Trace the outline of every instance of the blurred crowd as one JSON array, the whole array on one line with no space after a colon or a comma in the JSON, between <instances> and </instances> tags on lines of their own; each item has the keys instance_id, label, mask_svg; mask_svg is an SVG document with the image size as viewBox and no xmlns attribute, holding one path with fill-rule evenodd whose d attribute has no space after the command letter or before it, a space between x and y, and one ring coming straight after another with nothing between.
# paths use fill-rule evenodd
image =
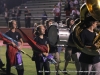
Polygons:
<instances>
[{"instance_id":1,"label":"blurred crowd","mask_svg":"<svg viewBox=\"0 0 100 75\"><path fill-rule=\"evenodd\" d=\"M4 12L6 9L7 7L7 9L11 9L12 8L20 5L21 4L27 2L25 1L30 1L28 0L0 0L0 14Z\"/></svg>"},{"instance_id":2,"label":"blurred crowd","mask_svg":"<svg viewBox=\"0 0 100 75\"><path fill-rule=\"evenodd\" d=\"M17 2L14 2L14 0L11 1L7 0L10 2L8 2L5 0L1 0L1 6L0 6L2 9L0 12L4 12L4 14L7 26L8 26L8 22L10 19L15 20L17 21L18 27L19 29L21 26L20 21L22 12L24 11L24 16L25 24L25 28L30 28L31 26L32 13L30 11L26 5L25 7L22 11L18 5L20 5L23 1L23 3L28 0L23 0L21 1L17 0ZM61 16L64 16L61 14L63 14L62 11L64 11L66 15L66 16L63 17L69 18L67 17L70 17L74 19L74 20L80 17L80 9L79 11L81 4L85 3L85 0L59 0L58 3L55 4L52 10L52 15L53 13L54 19L53 18L54 22L60 23L61 21ZM45 21L48 20L48 14L47 14L45 9L43 9L43 13L40 14L42 14L40 23L45 24ZM18 7L17 8L13 8L13 7L17 6L18 6ZM13 10L9 10L11 7L12 9ZM64 8L63 6L64 4Z\"/></svg>"},{"instance_id":3,"label":"blurred crowd","mask_svg":"<svg viewBox=\"0 0 100 75\"><path fill-rule=\"evenodd\" d=\"M5 0L0 0L0 14L5 11L5 8L7 8Z\"/></svg>"}]
</instances>

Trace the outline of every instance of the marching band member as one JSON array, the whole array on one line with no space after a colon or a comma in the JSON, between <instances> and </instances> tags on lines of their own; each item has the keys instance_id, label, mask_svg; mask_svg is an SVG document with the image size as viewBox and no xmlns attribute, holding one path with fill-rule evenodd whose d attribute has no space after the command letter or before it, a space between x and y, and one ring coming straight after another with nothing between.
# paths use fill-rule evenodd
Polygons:
<instances>
[{"instance_id":1,"label":"marching band member","mask_svg":"<svg viewBox=\"0 0 100 75\"><path fill-rule=\"evenodd\" d=\"M67 65L68 66L69 61L71 61L72 49L73 48L69 46L68 45L66 49L65 47L65 58L66 62L65 60L64 70L63 71L66 71L66 72L64 72L64 74L68 74L67 72L66 69ZM67 28L69 28L70 34L72 32L72 28L74 24L74 20L70 18L67 20Z\"/></svg>"},{"instance_id":2,"label":"marching band member","mask_svg":"<svg viewBox=\"0 0 100 75\"><path fill-rule=\"evenodd\" d=\"M100 56L98 55L95 56L86 54L82 52L81 53L81 54L79 58L79 60L81 63L81 65L82 71L88 71L86 72L81 72L83 73L80 75L100 75L99 70L100 72ZM96 32L95 34L94 30L97 26L98 21L93 18L93 17L90 16L86 18L84 23L85 23L86 28L84 28L82 32L80 34L81 40L85 47L92 49L94 45L95 47L98 45L94 44L93 45L93 41L96 36ZM96 72L91 72L94 71Z\"/></svg>"},{"instance_id":3,"label":"marching band member","mask_svg":"<svg viewBox=\"0 0 100 75\"><path fill-rule=\"evenodd\" d=\"M13 39L17 41L20 41L21 43L21 44L18 48L18 49L14 48L17 46L16 45L14 42L10 43L8 43L4 41L4 45L5 43L7 45L6 58L6 63L7 61L6 66L6 71L7 75L10 75L11 68L12 66L16 66L16 68L18 75L24 75L24 71L23 64L22 62L21 66L17 67L16 65L17 63L16 62L17 58L16 60L16 55L18 51L19 48L20 51L23 44L23 41L21 36L19 32L16 32L16 29L17 25L15 20L11 20L10 22L9 20L9 31L6 32L6 35Z\"/></svg>"},{"instance_id":4,"label":"marching band member","mask_svg":"<svg viewBox=\"0 0 100 75\"><path fill-rule=\"evenodd\" d=\"M57 63L55 65L56 75L59 75L58 70L59 72L59 65L60 59L60 55L58 51L57 46L54 46L50 45L50 44L49 42L50 49L49 53L50 53L54 56L54 60L55 59ZM45 35L46 36L48 37L48 30L51 25L53 25L53 21L52 20L48 20L50 21L47 21L47 27Z\"/></svg>"},{"instance_id":5,"label":"marching band member","mask_svg":"<svg viewBox=\"0 0 100 75\"><path fill-rule=\"evenodd\" d=\"M75 60L76 71L77 69L77 75L80 75L79 71L81 70L80 64L79 60L80 52L77 48L72 46L69 44L66 49L65 52L65 57L66 63L65 61L64 71L66 71L66 72L63 73L67 74L66 68L67 67L69 62L71 59L71 57L74 62ZM78 20L78 18L75 22L73 19L68 19L67 22L68 27L70 30L69 29L70 33L70 34L68 42L71 42L72 41L72 37L73 29Z\"/></svg>"},{"instance_id":6,"label":"marching band member","mask_svg":"<svg viewBox=\"0 0 100 75\"><path fill-rule=\"evenodd\" d=\"M34 60L36 65L37 75L43 75L43 69L44 67L44 71L49 71L44 73L46 74L44 75L50 75L50 70L49 63L46 59L45 63L43 60L43 56L41 55L48 56L49 50L49 45L47 37L44 36L45 32L45 29L43 25L39 25L37 28L37 33L38 33L34 40L39 44L44 45L46 45L48 48L48 53L43 53L39 52L41 53L37 52L34 51L33 56L33 60Z\"/></svg>"}]
</instances>

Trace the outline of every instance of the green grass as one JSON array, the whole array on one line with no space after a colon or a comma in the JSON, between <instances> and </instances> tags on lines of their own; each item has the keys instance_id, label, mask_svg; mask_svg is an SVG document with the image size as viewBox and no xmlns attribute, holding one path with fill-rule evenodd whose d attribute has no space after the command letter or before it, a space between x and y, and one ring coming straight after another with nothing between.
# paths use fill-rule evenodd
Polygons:
<instances>
[{"instance_id":1,"label":"green grass","mask_svg":"<svg viewBox=\"0 0 100 75\"><path fill-rule=\"evenodd\" d=\"M23 54L22 56L23 56L24 69L25 71L24 70L24 75L38 75L36 73L36 69L34 61L33 61L27 56ZM0 56L3 62L6 64L6 60L5 55L6 48L4 47L0 47ZM75 66L75 64L71 63L69 63L68 66L67 70L70 71L76 71ZM32 56L32 50L30 49L23 49L25 52ZM11 69L11 73L15 74L16 75L17 75L16 69L13 67ZM52 64L50 64L50 70L53 71L55 71L55 67L54 69L55 66ZM61 61L64 61L64 53L61 53L60 56ZM64 66L64 62L61 62L60 65L60 69L63 70ZM76 73L74 72L69 72L70 75L76 75ZM56 75L54 74L56 73L52 72L51 75ZM60 75L64 75L64 74L60 72ZM0 70L0 75L2 75L1 72ZM5 66L4 67L5 69Z\"/></svg>"}]
</instances>

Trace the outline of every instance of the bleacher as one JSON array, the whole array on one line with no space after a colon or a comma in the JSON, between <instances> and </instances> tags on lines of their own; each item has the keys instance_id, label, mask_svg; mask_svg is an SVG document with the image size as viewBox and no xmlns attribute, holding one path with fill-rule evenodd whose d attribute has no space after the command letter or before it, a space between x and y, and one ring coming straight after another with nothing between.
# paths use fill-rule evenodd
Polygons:
<instances>
[{"instance_id":1,"label":"bleacher","mask_svg":"<svg viewBox=\"0 0 100 75\"><path fill-rule=\"evenodd\" d=\"M20 5L20 7L22 11L21 18L20 16L21 22L21 26L24 27L25 25L25 19L23 18L25 18L24 14L25 6L27 6L30 11L32 15L31 20L31 25L32 27L34 23L37 22L37 23L40 22L43 12L43 10L44 8L47 13L48 17L48 19L54 19L52 11L55 4L56 4L60 1L58 0L29 0L31 1L27 1L26 3ZM66 18L66 16L63 9L64 5L64 1L66 0L62 0L62 5L61 14L61 18L62 20ZM5 23L4 15L0 15L0 26L6 26L6 21ZM17 5L15 8L18 7ZM9 12L11 10L10 8ZM11 20L11 15L10 18Z\"/></svg>"}]
</instances>

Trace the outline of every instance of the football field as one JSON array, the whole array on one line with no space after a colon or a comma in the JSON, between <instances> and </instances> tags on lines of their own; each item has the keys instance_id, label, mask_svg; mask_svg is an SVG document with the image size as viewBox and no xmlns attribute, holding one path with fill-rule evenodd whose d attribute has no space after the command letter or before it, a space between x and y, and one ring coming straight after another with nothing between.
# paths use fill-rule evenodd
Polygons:
<instances>
[{"instance_id":1,"label":"football field","mask_svg":"<svg viewBox=\"0 0 100 75\"><path fill-rule=\"evenodd\" d=\"M32 61L29 57L24 54L22 54L24 66L24 75L37 75L36 70L35 64L34 61ZM70 75L76 75L76 73L75 70L76 72L75 66L76 65L72 62L71 61L68 65L68 68L67 69ZM6 64L6 60L5 56L6 48L4 47L0 47L0 56L3 62ZM63 61L63 62L60 63L60 69L63 70L64 66L64 53L62 51L60 54L60 60ZM54 64L50 64L50 66L51 74L49 75L55 75L55 71L56 73L55 68ZM29 48L23 48L23 50L31 56L32 56L32 52L33 53L31 49ZM12 75L17 75L17 73L15 67L12 67L11 70ZM4 73L0 68L0 75L5 75L5 71ZM59 70L59 74L62 75L64 75L61 70L60 72ZM4 67L5 69L5 66Z\"/></svg>"}]
</instances>

